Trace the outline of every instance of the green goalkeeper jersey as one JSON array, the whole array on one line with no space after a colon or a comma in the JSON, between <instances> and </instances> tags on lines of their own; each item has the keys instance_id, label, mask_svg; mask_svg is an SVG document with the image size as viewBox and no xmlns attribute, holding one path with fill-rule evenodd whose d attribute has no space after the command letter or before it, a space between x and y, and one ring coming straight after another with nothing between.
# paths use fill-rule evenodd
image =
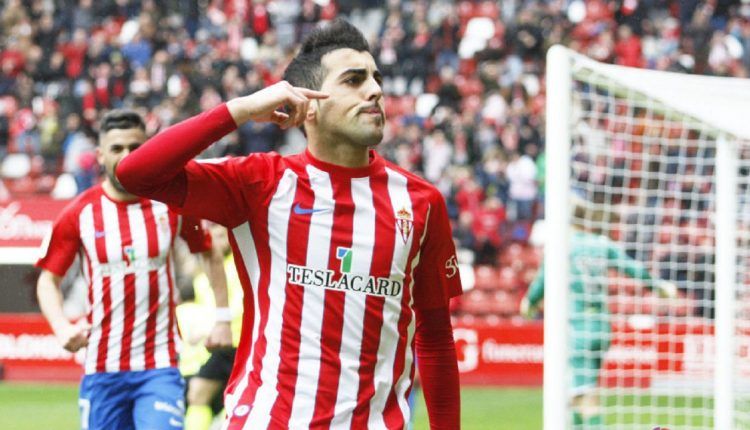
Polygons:
<instances>
[{"instance_id":1,"label":"green goalkeeper jersey","mask_svg":"<svg viewBox=\"0 0 750 430\"><path fill-rule=\"evenodd\" d=\"M612 269L631 278L646 281L647 287L652 288L653 281L651 275L642 263L629 257L624 250L605 236L575 230L571 238L570 259L570 319L574 331L573 335L576 343L586 338L595 338L591 332L609 332L609 313L607 301L609 280L608 272ZM544 267L542 266L530 286L527 295L530 305L535 307L544 297Z\"/></svg>"}]
</instances>

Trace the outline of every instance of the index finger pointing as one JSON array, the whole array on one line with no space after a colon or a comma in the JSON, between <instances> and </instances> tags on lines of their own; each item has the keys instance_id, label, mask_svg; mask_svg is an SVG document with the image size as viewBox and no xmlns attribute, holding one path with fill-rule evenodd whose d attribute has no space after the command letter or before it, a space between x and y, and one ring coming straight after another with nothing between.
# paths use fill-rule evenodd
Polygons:
<instances>
[{"instance_id":1,"label":"index finger pointing","mask_svg":"<svg viewBox=\"0 0 750 430\"><path fill-rule=\"evenodd\" d=\"M312 99L324 99L329 97L329 94L322 92L309 89L300 87L296 87L294 88L306 97Z\"/></svg>"}]
</instances>

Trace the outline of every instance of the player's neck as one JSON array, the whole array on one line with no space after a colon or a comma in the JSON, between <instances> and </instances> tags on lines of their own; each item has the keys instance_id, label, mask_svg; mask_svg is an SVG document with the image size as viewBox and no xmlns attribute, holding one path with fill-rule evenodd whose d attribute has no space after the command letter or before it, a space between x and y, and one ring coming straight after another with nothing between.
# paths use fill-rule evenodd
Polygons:
<instances>
[{"instance_id":1,"label":"player's neck","mask_svg":"<svg viewBox=\"0 0 750 430\"><path fill-rule=\"evenodd\" d=\"M330 141L322 144L321 140L308 139L308 148L311 154L317 159L324 162L335 165L350 168L359 168L368 166L369 162L369 147L345 142L334 142Z\"/></svg>"},{"instance_id":2,"label":"player's neck","mask_svg":"<svg viewBox=\"0 0 750 430\"><path fill-rule=\"evenodd\" d=\"M138 196L125 192L119 190L111 183L109 179L105 179L102 183L102 187L106 195L111 199L115 201L127 202L132 201L138 200L140 198Z\"/></svg>"}]
</instances>

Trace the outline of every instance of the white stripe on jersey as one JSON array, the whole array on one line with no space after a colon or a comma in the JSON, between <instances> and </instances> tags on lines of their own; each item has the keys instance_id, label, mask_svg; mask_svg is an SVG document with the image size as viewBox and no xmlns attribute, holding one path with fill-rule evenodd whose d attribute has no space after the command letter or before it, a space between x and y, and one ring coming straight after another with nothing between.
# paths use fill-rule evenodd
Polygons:
<instances>
[{"instance_id":1,"label":"white stripe on jersey","mask_svg":"<svg viewBox=\"0 0 750 430\"><path fill-rule=\"evenodd\" d=\"M170 366L169 341L170 330L169 325L169 305L160 305L157 314L155 329L154 356L156 369ZM170 254L169 250L174 239L169 229L159 224L160 217L168 216L168 210L167 206L160 202L152 201L152 210L154 215L154 219L157 224L157 234L160 257L165 253ZM158 269L158 303L168 303L169 299L169 274L166 263ZM179 233L179 226L175 233Z\"/></svg>"},{"instance_id":2,"label":"white stripe on jersey","mask_svg":"<svg viewBox=\"0 0 750 430\"><path fill-rule=\"evenodd\" d=\"M243 428L267 428L270 420L270 411L278 396L277 387L277 379L280 356L282 329L282 317L286 298L285 294L286 278L288 227L290 214L295 194L297 182L297 176L291 169L287 169L280 180L278 187L269 205L268 216L269 247L271 254L270 279L268 290L269 302L268 317L264 331L264 335L266 339L266 350L261 369L261 385L257 391L252 409Z\"/></svg>"},{"instance_id":3,"label":"white stripe on jersey","mask_svg":"<svg viewBox=\"0 0 750 430\"><path fill-rule=\"evenodd\" d=\"M297 368L298 379L296 384L289 424L289 428L308 428L313 417L319 376L321 347L320 342L323 322L325 289L317 288L303 288L303 303L300 330L300 339L299 360ZM306 267L324 270L328 268L329 261L331 232L333 224L334 206L333 191L329 174L307 164L306 169L314 196L313 208L331 208L327 210L315 212L311 215L308 242L307 252Z\"/></svg>"},{"instance_id":4,"label":"white stripe on jersey","mask_svg":"<svg viewBox=\"0 0 750 430\"><path fill-rule=\"evenodd\" d=\"M413 351L411 347L415 333L416 319L412 310L412 316L407 330L407 334L405 354L405 359L403 371L394 388L399 406L403 414L405 422L409 422L411 411L406 398L406 392L412 384L411 375L411 370L413 363ZM425 226L419 244L419 250L414 257L410 269L410 274L412 281L414 270L418 266L421 256L421 252L425 237L429 227L429 218L432 207L428 207L425 219ZM412 294L408 305L409 309L413 309L414 296Z\"/></svg>"},{"instance_id":5,"label":"white stripe on jersey","mask_svg":"<svg viewBox=\"0 0 750 430\"><path fill-rule=\"evenodd\" d=\"M115 372L120 370L120 356L124 323L124 273L112 271L109 276L110 280L111 313L109 337L108 336L107 359L105 365L105 372ZM107 257L110 262L121 260L123 251L122 242L117 206L102 194L101 198L102 210L102 218L106 235L106 247Z\"/></svg>"},{"instance_id":6,"label":"white stripe on jersey","mask_svg":"<svg viewBox=\"0 0 750 430\"><path fill-rule=\"evenodd\" d=\"M330 428L350 429L353 412L356 406L358 397L360 356L367 295L359 294L345 293L345 300L340 358L341 362L341 371L339 381L337 399L333 418ZM351 179L351 193L355 208L353 219L351 254L352 258L351 272L366 277L370 275L375 239L375 229L376 217L369 177Z\"/></svg>"},{"instance_id":7,"label":"white stripe on jersey","mask_svg":"<svg viewBox=\"0 0 750 430\"><path fill-rule=\"evenodd\" d=\"M374 385L376 389L375 395L370 402L370 412L368 420L368 428L386 429L383 415L390 390L378 389L376 387L390 387L392 383L396 352L399 342L398 322L400 318L402 308L401 297L386 297L383 312L383 322L378 350L378 358L374 372ZM388 191L395 218L398 211L405 209L413 214L412 203L407 187L407 177L391 169L386 168L388 179ZM406 267L414 235L410 234L405 244L398 229L395 229L394 251L391 267L391 277L400 280L404 280ZM403 415L406 423L409 419L409 410ZM406 350L408 354L410 343L406 342ZM413 287L410 285L404 285L404 289Z\"/></svg>"},{"instance_id":8,"label":"white stripe on jersey","mask_svg":"<svg viewBox=\"0 0 750 430\"><path fill-rule=\"evenodd\" d=\"M102 297L102 278L96 274L98 259L95 242L95 229L92 205L87 205L82 210L79 216L79 225L83 246L85 250L86 258L90 258L90 262L93 271L91 279L92 296L93 300L91 311L92 313L92 329L88 341L88 345L86 349L85 363L84 367L87 374L95 372L98 354L98 347L102 336L101 323L104 313ZM88 268L83 263L84 271L88 271Z\"/></svg>"},{"instance_id":9,"label":"white stripe on jersey","mask_svg":"<svg viewBox=\"0 0 750 430\"><path fill-rule=\"evenodd\" d=\"M135 312L135 316L133 328L130 361L130 368L133 370L142 370L145 366L145 346L147 321L149 314L149 271L135 272L135 289L134 294ZM127 213L131 231L132 245L136 253L139 257L148 258L148 247L147 232L142 205L129 205Z\"/></svg>"},{"instance_id":10,"label":"white stripe on jersey","mask_svg":"<svg viewBox=\"0 0 750 430\"><path fill-rule=\"evenodd\" d=\"M258 338L260 315L260 310L258 300L258 286L260 275L260 266L253 236L248 221L232 229L232 234L235 238L235 242L242 245L238 246L241 256L242 263L250 279L252 289L254 308L254 314L250 351L244 365L239 382L233 391L225 396L225 408L230 417L232 414L239 398L245 390L249 381L249 376L253 369L253 362L255 342ZM224 423L228 424L229 420Z\"/></svg>"}]
</instances>

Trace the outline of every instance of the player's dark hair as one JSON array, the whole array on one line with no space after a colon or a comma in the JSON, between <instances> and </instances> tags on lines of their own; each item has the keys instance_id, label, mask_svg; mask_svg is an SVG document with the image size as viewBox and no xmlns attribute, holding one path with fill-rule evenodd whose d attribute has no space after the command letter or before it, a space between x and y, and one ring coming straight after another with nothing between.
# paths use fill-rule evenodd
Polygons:
<instances>
[{"instance_id":1,"label":"player's dark hair","mask_svg":"<svg viewBox=\"0 0 750 430\"><path fill-rule=\"evenodd\" d=\"M139 128L144 131L146 128L144 120L136 111L128 109L114 109L105 114L100 121L99 134L101 135L113 129L124 129Z\"/></svg>"},{"instance_id":2,"label":"player's dark hair","mask_svg":"<svg viewBox=\"0 0 750 430\"><path fill-rule=\"evenodd\" d=\"M284 74L283 79L289 82L292 86L306 88L314 90L319 90L322 84L325 73L320 59L326 54L336 49L348 48L358 51L369 51L369 45L363 34L350 23L342 19L337 19L330 23L318 28L313 31L305 38L299 51L295 57L287 67Z\"/></svg>"}]
</instances>

